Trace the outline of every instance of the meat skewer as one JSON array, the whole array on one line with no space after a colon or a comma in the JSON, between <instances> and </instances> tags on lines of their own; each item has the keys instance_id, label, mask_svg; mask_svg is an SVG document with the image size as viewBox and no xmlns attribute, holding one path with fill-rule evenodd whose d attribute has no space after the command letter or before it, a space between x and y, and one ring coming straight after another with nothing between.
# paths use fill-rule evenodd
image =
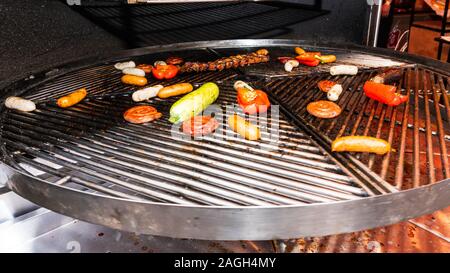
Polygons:
<instances>
[{"instance_id":1,"label":"meat skewer","mask_svg":"<svg viewBox=\"0 0 450 273\"><path fill-rule=\"evenodd\" d=\"M265 49L260 49L254 52L247 54L231 56L218 59L214 61L208 62L186 62L180 66L180 72L190 72L213 71L220 71L226 69L248 66L248 65L266 62L270 61L269 60L269 52Z\"/></svg>"}]
</instances>

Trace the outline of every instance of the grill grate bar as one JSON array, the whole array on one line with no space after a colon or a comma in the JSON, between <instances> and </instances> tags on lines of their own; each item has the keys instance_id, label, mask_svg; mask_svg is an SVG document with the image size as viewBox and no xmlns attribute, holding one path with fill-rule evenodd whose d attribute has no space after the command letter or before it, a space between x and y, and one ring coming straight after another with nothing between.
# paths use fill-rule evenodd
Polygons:
<instances>
[{"instance_id":1,"label":"grill grate bar","mask_svg":"<svg viewBox=\"0 0 450 273\"><path fill-rule=\"evenodd\" d=\"M133 105L129 100L129 93L116 98L106 96L98 100L91 98L76 106L69 109L56 108L53 103L40 105L39 109L28 117L21 114L10 113L12 119L18 119L17 123L13 122L5 128L18 132L17 126L32 131L24 133L37 141L40 137L33 126L36 122L47 128L39 131L39 135L47 135L55 147L51 151L67 158L88 157L78 159L83 165L83 171L90 164L97 161L102 162L95 167L95 171L102 173L106 171L123 176L129 176L128 172L121 172L116 169L121 166L130 169L136 168L141 172L152 175L164 175L158 171L143 166L155 165L171 173L176 172L193 177L207 183L213 183L215 188L225 188L231 192L222 192L194 184L209 194L223 195L231 201L246 205L291 204L351 199L366 195L362 189L355 187L351 178L345 175L339 168L323 155L320 149L312 145L309 139L284 120L280 121L280 140L278 144L284 152L281 154L268 143L259 143L255 145L251 141L227 136L222 141L211 137L204 138L209 142L194 144L189 140L173 140L170 136L171 126L164 120L158 120L145 126L127 124L122 127L120 113ZM226 105L234 103L235 97L229 94L234 91L230 88L224 88L219 99ZM172 102L155 99L151 104L156 103L158 108L168 108ZM185 194L190 200L203 201L189 194ZM141 183L141 174L131 178ZM270 124L272 120L269 115L263 122ZM218 204L208 198L206 203ZM224 115L217 113L216 118L221 119ZM117 182L112 178L107 176L107 181ZM185 151L187 143L193 146ZM256 147L247 154L251 145ZM175 165L162 163L175 161ZM75 167L65 162L65 167ZM224 129L219 129L217 133L224 133ZM260 149L263 145L271 150ZM211 79L210 75L203 80ZM130 147L129 141L134 142ZM191 171L192 167L198 171ZM155 152L160 154L154 157Z\"/></svg>"},{"instance_id":2,"label":"grill grate bar","mask_svg":"<svg viewBox=\"0 0 450 273\"><path fill-rule=\"evenodd\" d=\"M346 76L330 77L328 73L315 74L304 81L302 77L292 78L276 79L264 86L271 91L289 111L295 112L297 117L320 135L324 136L326 142L338 137L346 135L361 135L377 137L388 140L394 150L384 156L380 156L372 154L353 154L349 155L367 166L372 172L374 180L382 179L386 180L400 189L405 189L431 183L448 177L448 162L447 145L450 145L448 121L443 119L450 113L445 101L447 100L444 79L441 74L418 67L406 66L402 68L403 76L398 88L399 92L410 96L410 100L397 107L390 107L369 99L363 93L362 86L365 81L374 75L375 71L363 71L355 77ZM337 102L343 110L340 116L331 120L318 119L310 115L306 110L306 105L310 102L323 99L324 94L316 87L318 80L329 79L342 83L345 90ZM377 188L380 192L391 191L388 185ZM426 162L427 172L422 172L421 162ZM412 151L405 148L410 146L414 146ZM300 93L297 87L302 88ZM423 108L423 114L419 111Z\"/></svg>"},{"instance_id":3,"label":"grill grate bar","mask_svg":"<svg viewBox=\"0 0 450 273\"><path fill-rule=\"evenodd\" d=\"M425 123L426 129L426 134L427 156L427 163L430 183L434 183L436 181L435 174L434 161L433 150L433 146L431 124L431 117L428 94L430 89L429 85L430 83L429 73L426 73L424 70L423 74L424 98Z\"/></svg>"}]
</instances>

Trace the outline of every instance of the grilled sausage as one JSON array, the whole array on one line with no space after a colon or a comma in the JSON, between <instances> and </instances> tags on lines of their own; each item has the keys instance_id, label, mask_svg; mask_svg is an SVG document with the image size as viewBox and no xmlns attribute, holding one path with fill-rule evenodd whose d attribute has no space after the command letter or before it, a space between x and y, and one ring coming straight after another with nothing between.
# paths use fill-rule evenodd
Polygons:
<instances>
[{"instance_id":1,"label":"grilled sausage","mask_svg":"<svg viewBox=\"0 0 450 273\"><path fill-rule=\"evenodd\" d=\"M334 84L327 93L327 98L331 101L336 101L340 98L339 97L343 90L342 86L339 84Z\"/></svg>"},{"instance_id":2,"label":"grilled sausage","mask_svg":"<svg viewBox=\"0 0 450 273\"><path fill-rule=\"evenodd\" d=\"M374 153L382 155L390 151L391 147L389 143L385 140L372 137L364 136L347 136L338 138L332 142L332 151L337 152L342 152L346 151L351 152L363 152Z\"/></svg>"},{"instance_id":3,"label":"grilled sausage","mask_svg":"<svg viewBox=\"0 0 450 273\"><path fill-rule=\"evenodd\" d=\"M296 60L289 60L285 63L284 68L286 72L291 72L293 68L297 67L299 66L299 62Z\"/></svg>"},{"instance_id":4,"label":"grilled sausage","mask_svg":"<svg viewBox=\"0 0 450 273\"><path fill-rule=\"evenodd\" d=\"M176 84L162 88L157 94L159 98L166 98L179 95L185 94L190 92L193 90L193 86L189 83L178 83L180 84Z\"/></svg>"},{"instance_id":5,"label":"grilled sausage","mask_svg":"<svg viewBox=\"0 0 450 273\"><path fill-rule=\"evenodd\" d=\"M158 93L163 87L162 85L157 85L149 87L133 92L132 97L133 101L138 102L143 101L149 99L153 97L156 97Z\"/></svg>"},{"instance_id":6,"label":"grilled sausage","mask_svg":"<svg viewBox=\"0 0 450 273\"><path fill-rule=\"evenodd\" d=\"M261 137L259 128L238 115L235 114L228 117L228 124L232 130L236 132L243 137L249 140L257 140Z\"/></svg>"},{"instance_id":7,"label":"grilled sausage","mask_svg":"<svg viewBox=\"0 0 450 273\"><path fill-rule=\"evenodd\" d=\"M30 100L24 99L20 97L19 97L11 96L13 97L8 97L5 101L5 106L8 108L17 110L21 111L26 112L34 111L36 108L36 106L34 102Z\"/></svg>"},{"instance_id":8,"label":"grilled sausage","mask_svg":"<svg viewBox=\"0 0 450 273\"><path fill-rule=\"evenodd\" d=\"M126 84L141 86L143 86L147 84L147 80L145 77L130 75L123 75L121 79L122 82Z\"/></svg>"},{"instance_id":9,"label":"grilled sausage","mask_svg":"<svg viewBox=\"0 0 450 273\"><path fill-rule=\"evenodd\" d=\"M307 110L310 114L319 118L333 118L338 116L341 112L342 111L340 107L336 104L330 101L324 101L320 101L312 102L307 105Z\"/></svg>"},{"instance_id":10,"label":"grilled sausage","mask_svg":"<svg viewBox=\"0 0 450 273\"><path fill-rule=\"evenodd\" d=\"M400 80L402 76L402 70L397 68L389 68L382 71L372 78L370 80L377 83L388 84L396 83L396 82L400 81Z\"/></svg>"},{"instance_id":11,"label":"grilled sausage","mask_svg":"<svg viewBox=\"0 0 450 273\"><path fill-rule=\"evenodd\" d=\"M120 70L122 70L126 68L134 68L136 66L134 62L132 61L127 61L129 62L123 62L117 63L113 66L117 69Z\"/></svg>"},{"instance_id":12,"label":"grilled sausage","mask_svg":"<svg viewBox=\"0 0 450 273\"><path fill-rule=\"evenodd\" d=\"M252 91L254 90L250 85L243 81L239 80L235 82L233 86L236 91L241 88L247 89Z\"/></svg>"},{"instance_id":13,"label":"grilled sausage","mask_svg":"<svg viewBox=\"0 0 450 273\"><path fill-rule=\"evenodd\" d=\"M356 75L358 72L358 68L357 66L349 65L338 65L336 66L332 66L330 69L330 74L334 76L335 75Z\"/></svg>"},{"instance_id":14,"label":"grilled sausage","mask_svg":"<svg viewBox=\"0 0 450 273\"><path fill-rule=\"evenodd\" d=\"M78 103L85 98L87 94L87 90L85 88L81 88L68 95L62 97L57 100L57 104L59 107L66 108L74 105Z\"/></svg>"},{"instance_id":15,"label":"grilled sausage","mask_svg":"<svg viewBox=\"0 0 450 273\"><path fill-rule=\"evenodd\" d=\"M136 76L145 77L145 73L146 74L144 70L137 68L126 68L122 70L123 73L127 75L132 75Z\"/></svg>"}]
</instances>

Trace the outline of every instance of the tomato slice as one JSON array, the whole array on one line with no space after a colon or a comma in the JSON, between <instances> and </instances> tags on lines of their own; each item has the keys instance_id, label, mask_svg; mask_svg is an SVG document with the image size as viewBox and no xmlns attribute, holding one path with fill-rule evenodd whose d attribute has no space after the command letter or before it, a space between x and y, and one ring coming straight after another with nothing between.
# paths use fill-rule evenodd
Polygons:
<instances>
[{"instance_id":1,"label":"tomato slice","mask_svg":"<svg viewBox=\"0 0 450 273\"><path fill-rule=\"evenodd\" d=\"M335 84L336 86L336 82L331 81L327 80L323 80L318 82L318 87L321 91L326 92L328 92Z\"/></svg>"},{"instance_id":2,"label":"tomato slice","mask_svg":"<svg viewBox=\"0 0 450 273\"><path fill-rule=\"evenodd\" d=\"M270 106L270 102L266 93L261 90L257 90L251 91L247 89L243 88L238 88L238 95L237 99L239 104L245 113L249 114L262 113L266 112Z\"/></svg>"},{"instance_id":3,"label":"tomato slice","mask_svg":"<svg viewBox=\"0 0 450 273\"><path fill-rule=\"evenodd\" d=\"M211 133L218 128L219 124L217 120L210 116L195 116L190 119L183 122L182 127L183 133L193 136L197 136L206 135Z\"/></svg>"}]
</instances>

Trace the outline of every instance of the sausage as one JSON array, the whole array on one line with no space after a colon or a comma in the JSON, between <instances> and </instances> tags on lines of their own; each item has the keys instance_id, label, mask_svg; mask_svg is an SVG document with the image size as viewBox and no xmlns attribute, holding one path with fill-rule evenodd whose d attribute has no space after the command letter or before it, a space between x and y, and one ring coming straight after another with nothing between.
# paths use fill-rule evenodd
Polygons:
<instances>
[{"instance_id":1,"label":"sausage","mask_svg":"<svg viewBox=\"0 0 450 273\"><path fill-rule=\"evenodd\" d=\"M82 88L75 91L68 95L62 97L57 100L57 104L59 107L66 108L74 105L78 103L83 100L86 96L87 94L87 90L84 88Z\"/></svg>"},{"instance_id":2,"label":"sausage","mask_svg":"<svg viewBox=\"0 0 450 273\"><path fill-rule=\"evenodd\" d=\"M369 80L377 83L388 84L396 83L396 82L400 81L400 80L402 76L402 70L397 68L387 68L379 73L374 77Z\"/></svg>"},{"instance_id":3,"label":"sausage","mask_svg":"<svg viewBox=\"0 0 450 273\"><path fill-rule=\"evenodd\" d=\"M143 86L147 84L147 80L145 77L130 75L123 75L121 79L122 82L126 84L141 86Z\"/></svg>"},{"instance_id":4,"label":"sausage","mask_svg":"<svg viewBox=\"0 0 450 273\"><path fill-rule=\"evenodd\" d=\"M256 126L247 121L243 118L235 114L228 117L228 124L232 130L236 132L243 137L249 140L257 140L261 137L259 128Z\"/></svg>"},{"instance_id":5,"label":"sausage","mask_svg":"<svg viewBox=\"0 0 450 273\"><path fill-rule=\"evenodd\" d=\"M337 152L342 152L346 151L351 152L363 152L374 153L382 155L390 151L391 147L389 143L385 140L372 137L364 136L345 136L347 137L342 137L335 139L332 143L332 151Z\"/></svg>"},{"instance_id":6,"label":"sausage","mask_svg":"<svg viewBox=\"0 0 450 273\"><path fill-rule=\"evenodd\" d=\"M178 83L180 84L176 84L162 88L157 94L159 98L166 98L179 95L188 93L192 91L193 90L193 86L189 83Z\"/></svg>"},{"instance_id":7,"label":"sausage","mask_svg":"<svg viewBox=\"0 0 450 273\"><path fill-rule=\"evenodd\" d=\"M146 74L144 70L137 68L126 68L122 70L123 73L127 75L132 75L136 76L145 77L145 73Z\"/></svg>"},{"instance_id":8,"label":"sausage","mask_svg":"<svg viewBox=\"0 0 450 273\"><path fill-rule=\"evenodd\" d=\"M250 86L250 85L243 81L239 80L235 82L233 86L236 91L241 88L247 89L253 91L255 90Z\"/></svg>"},{"instance_id":9,"label":"sausage","mask_svg":"<svg viewBox=\"0 0 450 273\"><path fill-rule=\"evenodd\" d=\"M298 67L299 66L299 62L296 60L289 60L285 63L284 67L285 71L290 72L291 72L294 67Z\"/></svg>"},{"instance_id":10,"label":"sausage","mask_svg":"<svg viewBox=\"0 0 450 273\"><path fill-rule=\"evenodd\" d=\"M26 112L34 111L36 108L36 106L34 102L30 100L24 99L20 97L12 96L13 97L8 97L5 101L5 106L8 108L17 110L21 111Z\"/></svg>"},{"instance_id":11,"label":"sausage","mask_svg":"<svg viewBox=\"0 0 450 273\"><path fill-rule=\"evenodd\" d=\"M164 61L155 61L154 63L154 67L156 67L158 65L166 65L168 64Z\"/></svg>"},{"instance_id":12,"label":"sausage","mask_svg":"<svg viewBox=\"0 0 450 273\"><path fill-rule=\"evenodd\" d=\"M140 64L135 67L141 69L146 73L151 73L153 68L153 66L148 64Z\"/></svg>"},{"instance_id":13,"label":"sausage","mask_svg":"<svg viewBox=\"0 0 450 273\"><path fill-rule=\"evenodd\" d=\"M327 98L331 101L336 101L340 98L339 97L343 90L342 86L339 84L334 84L327 93Z\"/></svg>"},{"instance_id":14,"label":"sausage","mask_svg":"<svg viewBox=\"0 0 450 273\"><path fill-rule=\"evenodd\" d=\"M163 87L162 85L157 85L153 86L138 90L133 93L132 96L133 101L138 102L143 101L149 99L153 97L156 97L158 93Z\"/></svg>"},{"instance_id":15,"label":"sausage","mask_svg":"<svg viewBox=\"0 0 450 273\"><path fill-rule=\"evenodd\" d=\"M335 75L356 75L358 72L358 68L357 66L349 65L338 65L336 66L332 66L330 69L330 74L334 76Z\"/></svg>"},{"instance_id":16,"label":"sausage","mask_svg":"<svg viewBox=\"0 0 450 273\"><path fill-rule=\"evenodd\" d=\"M342 111L339 105L335 104L334 102L321 100L321 101L312 102L307 105L307 110L310 114L319 118L333 118L338 116L341 112Z\"/></svg>"},{"instance_id":17,"label":"sausage","mask_svg":"<svg viewBox=\"0 0 450 273\"><path fill-rule=\"evenodd\" d=\"M125 62L120 62L115 64L114 67L119 70L122 70L126 68L133 68L137 65L132 61L129 61Z\"/></svg>"}]
</instances>

